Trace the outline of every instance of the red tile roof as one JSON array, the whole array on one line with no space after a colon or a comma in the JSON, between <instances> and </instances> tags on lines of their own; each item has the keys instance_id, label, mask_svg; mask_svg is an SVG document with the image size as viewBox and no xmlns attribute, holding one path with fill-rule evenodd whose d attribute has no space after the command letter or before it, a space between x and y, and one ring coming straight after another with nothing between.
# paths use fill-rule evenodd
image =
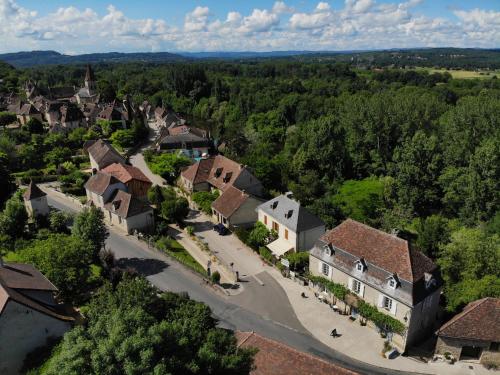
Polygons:
<instances>
[{"instance_id":1,"label":"red tile roof","mask_svg":"<svg viewBox=\"0 0 500 375\"><path fill-rule=\"evenodd\" d=\"M117 190L115 195L109 202L104 205L105 208L115 213L122 218L126 218L134 216L148 211L152 211L151 207L143 202L135 198L130 194L121 190Z\"/></svg>"},{"instance_id":2,"label":"red tile roof","mask_svg":"<svg viewBox=\"0 0 500 375\"><path fill-rule=\"evenodd\" d=\"M500 299L488 297L469 303L462 312L443 325L436 333L439 336L461 339L494 342L500 342Z\"/></svg>"},{"instance_id":3,"label":"red tile roof","mask_svg":"<svg viewBox=\"0 0 500 375\"><path fill-rule=\"evenodd\" d=\"M101 168L103 168L110 164L117 162L125 163L125 160L111 145L104 141L99 139L100 140L95 141L92 143L89 141L85 142L84 146L89 154L90 154L99 166Z\"/></svg>"},{"instance_id":4,"label":"red tile roof","mask_svg":"<svg viewBox=\"0 0 500 375\"><path fill-rule=\"evenodd\" d=\"M107 173L103 173L99 171L95 175L91 176L85 184L85 188L92 192L100 195L105 192L109 185L114 184L120 182L117 178L112 175Z\"/></svg>"},{"instance_id":5,"label":"red tile roof","mask_svg":"<svg viewBox=\"0 0 500 375\"><path fill-rule=\"evenodd\" d=\"M151 184L151 182L144 174L141 170L133 166L128 165L119 163L113 163L103 169L102 172L108 173L112 175L122 182L127 183L133 179L137 180Z\"/></svg>"},{"instance_id":6,"label":"red tile roof","mask_svg":"<svg viewBox=\"0 0 500 375\"><path fill-rule=\"evenodd\" d=\"M235 334L238 342L238 347L248 348L253 347L259 350L255 357L254 364L255 368L251 372L252 375L355 375L356 373L330 363L318 357L305 353L299 351L282 343L269 339L252 332L241 332L237 331Z\"/></svg>"},{"instance_id":7,"label":"red tile roof","mask_svg":"<svg viewBox=\"0 0 500 375\"><path fill-rule=\"evenodd\" d=\"M212 208L217 211L225 217L228 218L238 210L247 200L250 196L242 191L234 187L235 186L231 186L221 194L212 204Z\"/></svg>"},{"instance_id":8,"label":"red tile roof","mask_svg":"<svg viewBox=\"0 0 500 375\"><path fill-rule=\"evenodd\" d=\"M399 278L412 282L419 280L426 272L432 272L436 267L434 263L423 254L413 249L411 249L407 241L353 220L348 219L322 236L321 240L349 253L390 273L397 274Z\"/></svg>"}]
</instances>

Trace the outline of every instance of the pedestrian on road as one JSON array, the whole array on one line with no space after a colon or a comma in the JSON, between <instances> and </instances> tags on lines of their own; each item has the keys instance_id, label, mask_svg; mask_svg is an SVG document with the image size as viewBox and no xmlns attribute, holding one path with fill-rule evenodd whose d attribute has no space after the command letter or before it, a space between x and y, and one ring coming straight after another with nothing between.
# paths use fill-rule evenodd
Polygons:
<instances>
[{"instance_id":1,"label":"pedestrian on road","mask_svg":"<svg viewBox=\"0 0 500 375\"><path fill-rule=\"evenodd\" d=\"M337 337L338 333L337 335L337 330L335 329L333 329L330 334L330 336L335 337Z\"/></svg>"}]
</instances>

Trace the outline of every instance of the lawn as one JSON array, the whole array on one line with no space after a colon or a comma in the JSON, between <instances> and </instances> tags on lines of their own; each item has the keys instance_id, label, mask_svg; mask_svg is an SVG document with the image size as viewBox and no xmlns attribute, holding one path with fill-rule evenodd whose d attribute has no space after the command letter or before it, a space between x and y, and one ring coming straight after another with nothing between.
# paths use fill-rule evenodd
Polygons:
<instances>
[{"instance_id":1,"label":"lawn","mask_svg":"<svg viewBox=\"0 0 500 375\"><path fill-rule=\"evenodd\" d=\"M460 70L453 70L439 69L421 68L417 68L417 70L426 70L430 73L443 73L447 72L451 74L453 78L458 79L488 79L494 77L500 78L500 71L482 71Z\"/></svg>"},{"instance_id":2,"label":"lawn","mask_svg":"<svg viewBox=\"0 0 500 375\"><path fill-rule=\"evenodd\" d=\"M188 253L180 243L173 239L166 237L162 237L156 241L156 247L167 254L171 256L186 266L203 275L203 276L207 276L206 270Z\"/></svg>"}]
</instances>

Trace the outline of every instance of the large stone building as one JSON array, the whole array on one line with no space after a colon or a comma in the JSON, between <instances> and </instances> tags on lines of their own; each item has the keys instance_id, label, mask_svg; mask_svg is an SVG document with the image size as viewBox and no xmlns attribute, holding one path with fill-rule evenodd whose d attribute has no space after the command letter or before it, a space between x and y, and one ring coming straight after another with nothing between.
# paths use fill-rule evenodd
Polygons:
<instances>
[{"instance_id":1,"label":"large stone building","mask_svg":"<svg viewBox=\"0 0 500 375\"><path fill-rule=\"evenodd\" d=\"M94 103L99 100L99 96L97 92L97 88L96 81L93 70L89 64L86 68L86 73L84 81L84 87L78 90L78 91L75 95L78 104L83 105L83 104Z\"/></svg>"},{"instance_id":2,"label":"large stone building","mask_svg":"<svg viewBox=\"0 0 500 375\"><path fill-rule=\"evenodd\" d=\"M35 349L46 345L47 339L60 337L71 328L73 318L66 316L54 299L54 294L58 289L37 270L33 266L25 264L3 263L0 258L0 375L10 375L19 374L26 355Z\"/></svg>"},{"instance_id":3,"label":"large stone building","mask_svg":"<svg viewBox=\"0 0 500 375\"><path fill-rule=\"evenodd\" d=\"M400 321L406 328L403 334L387 332L388 337L397 348L403 350L431 334L435 328L442 283L437 266L422 253L411 247L408 241L375 229L361 223L348 219L333 229L325 233L316 243L310 254L310 271L313 275L320 276L346 286L352 294L347 306L353 316L357 316L358 299L361 299L377 307L382 312ZM378 328L384 331L384 326Z\"/></svg>"},{"instance_id":4,"label":"large stone building","mask_svg":"<svg viewBox=\"0 0 500 375\"><path fill-rule=\"evenodd\" d=\"M482 364L500 367L500 299L496 298L484 298L467 304L463 311L442 326L436 333L438 337L435 352L440 355L451 355L454 359L459 360L479 361Z\"/></svg>"},{"instance_id":5,"label":"large stone building","mask_svg":"<svg viewBox=\"0 0 500 375\"><path fill-rule=\"evenodd\" d=\"M148 190L152 187L152 182L143 174L141 170L133 166L120 163L113 163L103 169L102 172L109 174L115 177L127 187L127 191L131 193L134 196L141 199L146 199Z\"/></svg>"},{"instance_id":6,"label":"large stone building","mask_svg":"<svg viewBox=\"0 0 500 375\"><path fill-rule=\"evenodd\" d=\"M258 206L257 210L259 222L263 223L269 230L275 231L278 236L276 240L267 245L276 257L280 257L289 252L306 251L310 250L318 239L325 231L325 225L323 221L293 199L290 192L285 195L281 195L266 202Z\"/></svg>"}]
</instances>

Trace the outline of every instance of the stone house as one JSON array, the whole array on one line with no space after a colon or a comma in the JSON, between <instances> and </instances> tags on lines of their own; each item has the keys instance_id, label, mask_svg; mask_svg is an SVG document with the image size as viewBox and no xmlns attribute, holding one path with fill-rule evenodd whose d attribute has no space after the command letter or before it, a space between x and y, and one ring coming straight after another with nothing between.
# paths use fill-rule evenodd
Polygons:
<instances>
[{"instance_id":1,"label":"stone house","mask_svg":"<svg viewBox=\"0 0 500 375\"><path fill-rule=\"evenodd\" d=\"M110 144L100 139L98 140L86 141L83 147L84 151L89 155L91 166L92 169L98 171L114 163L125 164L125 158L118 153Z\"/></svg>"},{"instance_id":2,"label":"stone house","mask_svg":"<svg viewBox=\"0 0 500 375\"><path fill-rule=\"evenodd\" d=\"M347 300L347 308L354 317L358 315L358 300L361 299L374 306L380 311L400 321L406 328L404 333L400 334L386 332L389 340L399 349L403 350L425 338L433 332L437 317L442 281L437 266L422 253L410 246L408 241L375 229L361 223L348 219L319 238L310 253L310 272L316 276L321 276L336 283L346 286L352 293ZM384 332L386 327L377 327ZM338 305L344 304L339 300Z\"/></svg>"},{"instance_id":3,"label":"stone house","mask_svg":"<svg viewBox=\"0 0 500 375\"><path fill-rule=\"evenodd\" d=\"M47 194L40 189L36 184L31 181L23 195L24 200L24 204L29 216L33 218L39 216L47 216L49 213L49 207L47 201Z\"/></svg>"},{"instance_id":4,"label":"stone house","mask_svg":"<svg viewBox=\"0 0 500 375\"><path fill-rule=\"evenodd\" d=\"M181 172L180 182L183 188L189 192L202 191L209 191L215 189L221 194L232 185L240 190L252 195L259 197L263 196L264 190L263 185L251 172L247 167L221 155L201 160Z\"/></svg>"},{"instance_id":5,"label":"stone house","mask_svg":"<svg viewBox=\"0 0 500 375\"><path fill-rule=\"evenodd\" d=\"M22 105L19 110L16 114L18 120L21 125L25 125L33 118L38 120L43 123L43 119L42 114L34 105L30 103L25 103L27 104Z\"/></svg>"},{"instance_id":6,"label":"stone house","mask_svg":"<svg viewBox=\"0 0 500 375\"><path fill-rule=\"evenodd\" d=\"M82 105L90 103L95 103L99 101L99 94L97 93L97 89L96 80L92 69L89 63L86 68L86 73L84 81L84 87L80 88L75 95L76 100L79 105Z\"/></svg>"},{"instance_id":7,"label":"stone house","mask_svg":"<svg viewBox=\"0 0 500 375\"><path fill-rule=\"evenodd\" d=\"M213 142L208 136L207 131L198 128L185 125L177 125L179 126L166 127L162 128L158 137L155 142L156 149L159 151L163 151L173 153L180 153L189 158L200 158L208 155L213 147Z\"/></svg>"},{"instance_id":8,"label":"stone house","mask_svg":"<svg viewBox=\"0 0 500 375\"><path fill-rule=\"evenodd\" d=\"M482 364L500 366L500 299L496 298L484 298L470 303L464 308L462 312L455 316L441 327L436 333L438 337L435 350L435 354L444 355L447 353L457 360L461 360L478 361Z\"/></svg>"},{"instance_id":9,"label":"stone house","mask_svg":"<svg viewBox=\"0 0 500 375\"><path fill-rule=\"evenodd\" d=\"M47 339L60 337L71 328L74 319L66 315L54 299L54 294L58 289L34 267L27 264L5 263L0 260L0 374L9 375L19 374L26 355L35 349L46 345Z\"/></svg>"},{"instance_id":10,"label":"stone house","mask_svg":"<svg viewBox=\"0 0 500 375\"><path fill-rule=\"evenodd\" d=\"M272 199L262 204L257 207L258 221L265 225L269 230L273 230L277 233L278 238L266 246L279 258L288 252L309 251L320 237L325 231L325 225L323 221L293 199L290 192Z\"/></svg>"},{"instance_id":11,"label":"stone house","mask_svg":"<svg viewBox=\"0 0 500 375\"><path fill-rule=\"evenodd\" d=\"M146 199L148 190L152 187L152 182L144 174L141 170L133 166L120 163L113 163L103 169L102 168L102 172L109 174L115 177L127 187L127 191L131 193L134 196L138 198Z\"/></svg>"},{"instance_id":12,"label":"stone house","mask_svg":"<svg viewBox=\"0 0 500 375\"><path fill-rule=\"evenodd\" d=\"M133 182L128 186L112 174L100 171L90 177L85 186L88 203L100 208L104 213L104 217L110 225L115 225L121 229L128 233L133 233L135 230L145 232L151 230L154 226L154 222L153 209L145 201L134 196L132 192L136 187Z\"/></svg>"},{"instance_id":13,"label":"stone house","mask_svg":"<svg viewBox=\"0 0 500 375\"><path fill-rule=\"evenodd\" d=\"M218 223L220 223L229 228L242 227L247 227L251 226L256 222L257 218L256 208L264 201L232 186L229 186L212 204L212 212L214 220Z\"/></svg>"}]
</instances>

